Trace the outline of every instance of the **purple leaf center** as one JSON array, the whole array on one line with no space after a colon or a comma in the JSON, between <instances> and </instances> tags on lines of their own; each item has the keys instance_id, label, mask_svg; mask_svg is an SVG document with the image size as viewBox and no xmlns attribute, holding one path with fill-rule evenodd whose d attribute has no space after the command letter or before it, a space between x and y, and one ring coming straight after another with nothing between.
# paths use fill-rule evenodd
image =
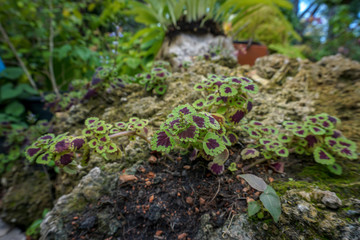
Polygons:
<instances>
[{"instance_id":1,"label":"purple leaf center","mask_svg":"<svg viewBox=\"0 0 360 240\"><path fill-rule=\"evenodd\" d=\"M197 116L193 116L193 120L196 125L200 128L204 128L205 126L205 119L201 117Z\"/></svg>"},{"instance_id":2,"label":"purple leaf center","mask_svg":"<svg viewBox=\"0 0 360 240\"><path fill-rule=\"evenodd\" d=\"M27 150L27 154L31 157L32 157L38 153L41 149L42 148L30 148Z\"/></svg>"},{"instance_id":3,"label":"purple leaf center","mask_svg":"<svg viewBox=\"0 0 360 240\"><path fill-rule=\"evenodd\" d=\"M169 139L168 135L163 131L159 133L157 137L157 145L160 146L169 147L171 144L170 137Z\"/></svg>"},{"instance_id":4,"label":"purple leaf center","mask_svg":"<svg viewBox=\"0 0 360 240\"><path fill-rule=\"evenodd\" d=\"M209 138L207 141L206 145L208 148L209 149L215 149L220 146L218 142L217 143L216 139Z\"/></svg>"}]
</instances>

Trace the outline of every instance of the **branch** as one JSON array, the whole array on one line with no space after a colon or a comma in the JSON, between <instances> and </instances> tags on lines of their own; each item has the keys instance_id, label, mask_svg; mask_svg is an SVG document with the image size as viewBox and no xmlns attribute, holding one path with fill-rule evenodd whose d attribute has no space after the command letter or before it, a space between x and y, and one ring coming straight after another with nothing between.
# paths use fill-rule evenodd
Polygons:
<instances>
[{"instance_id":1,"label":"branch","mask_svg":"<svg viewBox=\"0 0 360 240\"><path fill-rule=\"evenodd\" d=\"M53 43L54 34L52 20L53 22L52 16L52 12L53 8L52 4L52 0L49 0L49 6L50 16L49 23L50 27L49 42L49 53L50 51L49 58L49 64L50 80L52 84L53 89L57 97L60 98L60 94L57 86L54 72L53 65L53 55L54 41Z\"/></svg>"},{"instance_id":2,"label":"branch","mask_svg":"<svg viewBox=\"0 0 360 240\"><path fill-rule=\"evenodd\" d=\"M0 24L0 31L3 37L5 42L8 44L12 52L15 56L20 66L24 72L28 79L32 87L38 92L39 92L34 80L33 79L30 73L22 60L19 55L14 46L10 40L5 30L1 24L1 21ZM42 93L39 94L42 96Z\"/></svg>"}]
</instances>

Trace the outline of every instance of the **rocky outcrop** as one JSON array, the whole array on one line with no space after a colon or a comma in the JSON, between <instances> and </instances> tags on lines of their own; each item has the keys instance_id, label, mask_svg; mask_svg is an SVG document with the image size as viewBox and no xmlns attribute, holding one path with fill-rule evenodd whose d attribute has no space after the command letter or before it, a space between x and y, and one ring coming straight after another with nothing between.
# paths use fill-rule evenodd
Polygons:
<instances>
[{"instance_id":1,"label":"rocky outcrop","mask_svg":"<svg viewBox=\"0 0 360 240\"><path fill-rule=\"evenodd\" d=\"M88 113L101 118L109 122L125 121L134 116L150 119L151 132L160 126L170 111L179 104L190 103L200 97L201 93L192 90L194 85L199 82L209 73L230 76L246 74L253 78L260 86L260 93L254 96L254 107L248 118L264 121L268 124L276 125L285 120L301 120L306 116L323 110L318 102L323 93L318 91L324 82L328 82L324 76L330 76L334 79L345 75L341 73L324 75L323 71L331 59L315 64L305 60L289 59L280 55L272 55L258 60L255 67L256 71L247 67L229 68L206 61L196 62L190 67L188 72L174 73L167 80L169 87L167 93L161 97L147 95L141 87L134 85L127 86L118 99L114 98L114 104ZM271 221L262 221L255 218L250 219L244 214L235 215L229 218L223 226L216 229L209 224L206 215L202 217L196 239L338 239L346 240L359 239L359 227L360 200L347 198L340 199L336 193L325 188L321 190L313 187L311 188L288 189L282 193L282 215L279 222L275 224ZM146 143L142 144L137 142L131 142L128 147L124 162L107 162L99 158L91 159L90 167L103 166L102 171L98 168L93 168L80 182L71 193L60 198L54 208L47 216L42 225L42 239L66 239L68 230L66 225L63 221L67 215L82 211L87 204L96 202L103 193L110 193L118 182L116 174L107 175L104 171L116 173L122 170L126 166L146 160L150 151ZM104 231L113 232L120 228L119 222L111 218L106 226L106 221L109 215L106 209L101 213L95 216L90 216L84 224L84 228L97 224L104 226ZM328 70L346 72L348 68L335 67ZM356 74L345 73L351 80ZM349 97L357 91L353 88L349 93ZM355 83L344 83L349 87ZM351 121L348 126L354 126Z\"/></svg>"},{"instance_id":2,"label":"rocky outcrop","mask_svg":"<svg viewBox=\"0 0 360 240\"><path fill-rule=\"evenodd\" d=\"M64 225L63 220L68 216L84 209L85 206L90 203L95 202L104 194L106 194L112 191L118 183L118 179L117 175L104 174L97 166L89 172L86 176L82 178L78 185L74 188L72 192L59 198L53 209L46 216L41 225L41 239L48 240L54 239L58 240L67 239L66 225Z\"/></svg>"}]
</instances>

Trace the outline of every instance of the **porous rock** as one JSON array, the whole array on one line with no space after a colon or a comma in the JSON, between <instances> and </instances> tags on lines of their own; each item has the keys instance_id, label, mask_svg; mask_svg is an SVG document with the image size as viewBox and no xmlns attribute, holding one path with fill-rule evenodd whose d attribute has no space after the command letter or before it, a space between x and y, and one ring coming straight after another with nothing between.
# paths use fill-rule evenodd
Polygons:
<instances>
[{"instance_id":1,"label":"porous rock","mask_svg":"<svg viewBox=\"0 0 360 240\"><path fill-rule=\"evenodd\" d=\"M101 168L95 167L86 176L82 178L78 185L74 188L72 192L59 198L53 209L47 214L41 225L41 239L48 240L54 239L58 240L67 239L68 233L63 221L69 214L73 214L76 212L82 211L86 205L99 199L99 197L113 190L117 184L118 179L117 175L106 174L99 169Z\"/></svg>"}]
</instances>

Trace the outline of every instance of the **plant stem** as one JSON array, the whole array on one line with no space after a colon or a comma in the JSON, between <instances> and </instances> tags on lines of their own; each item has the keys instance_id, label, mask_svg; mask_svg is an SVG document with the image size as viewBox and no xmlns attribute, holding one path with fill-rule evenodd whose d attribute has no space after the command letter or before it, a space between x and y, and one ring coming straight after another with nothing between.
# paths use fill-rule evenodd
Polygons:
<instances>
[{"instance_id":1,"label":"plant stem","mask_svg":"<svg viewBox=\"0 0 360 240\"><path fill-rule=\"evenodd\" d=\"M258 160L244 167L242 170L245 171L257 165L258 164L262 163L268 160L264 158L261 159L258 159Z\"/></svg>"},{"instance_id":2,"label":"plant stem","mask_svg":"<svg viewBox=\"0 0 360 240\"><path fill-rule=\"evenodd\" d=\"M54 72L53 63L53 52L54 44L53 40L54 36L53 26L52 21L53 23L52 12L53 9L52 0L49 0L49 7L50 15L49 24L50 28L49 41L49 53L50 51L49 58L49 64L50 80L52 84L53 89L58 99L59 97L60 99L60 95L56 82L56 80Z\"/></svg>"},{"instance_id":3,"label":"plant stem","mask_svg":"<svg viewBox=\"0 0 360 240\"><path fill-rule=\"evenodd\" d=\"M30 73L22 60L19 55L16 49L10 40L6 32L1 23L0 24L0 31L4 39L4 40L9 46L14 55L18 62L20 66L23 70L29 81L32 87L38 92L39 92L34 80L33 79ZM41 95L42 97L42 93L38 93Z\"/></svg>"},{"instance_id":4,"label":"plant stem","mask_svg":"<svg viewBox=\"0 0 360 240\"><path fill-rule=\"evenodd\" d=\"M128 136L137 134L136 133L136 131L126 131L122 132L116 133L108 136L111 138L115 138L123 136Z\"/></svg>"}]
</instances>

